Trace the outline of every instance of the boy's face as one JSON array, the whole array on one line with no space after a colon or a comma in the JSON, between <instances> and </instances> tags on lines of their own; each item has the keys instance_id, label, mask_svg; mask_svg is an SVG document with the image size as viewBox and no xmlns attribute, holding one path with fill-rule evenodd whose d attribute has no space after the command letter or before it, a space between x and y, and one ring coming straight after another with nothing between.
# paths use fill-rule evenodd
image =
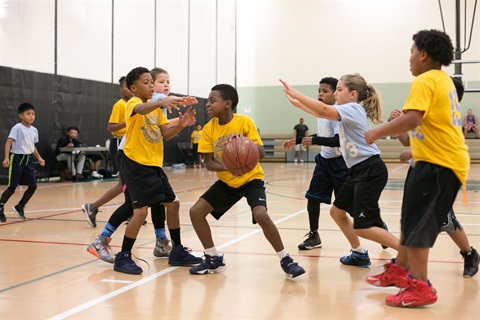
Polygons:
<instances>
[{"instance_id":1,"label":"boy's face","mask_svg":"<svg viewBox=\"0 0 480 320\"><path fill-rule=\"evenodd\" d=\"M422 67L422 63L425 59L427 54L423 51L419 51L415 44L416 43L413 43L411 49L411 53L409 63L410 61L410 70L413 76L417 76L423 73Z\"/></svg>"},{"instance_id":2,"label":"boy's face","mask_svg":"<svg viewBox=\"0 0 480 320\"><path fill-rule=\"evenodd\" d=\"M200 124L196 126L196 130L199 131L203 128L202 127Z\"/></svg>"},{"instance_id":3,"label":"boy's face","mask_svg":"<svg viewBox=\"0 0 480 320\"><path fill-rule=\"evenodd\" d=\"M319 86L318 93L318 100L328 105L334 105L335 103L334 91L329 84L325 83L321 83Z\"/></svg>"},{"instance_id":4,"label":"boy's face","mask_svg":"<svg viewBox=\"0 0 480 320\"><path fill-rule=\"evenodd\" d=\"M24 125L29 126L34 122L35 118L35 111L31 109L29 109L18 115Z\"/></svg>"},{"instance_id":5,"label":"boy's face","mask_svg":"<svg viewBox=\"0 0 480 320\"><path fill-rule=\"evenodd\" d=\"M130 89L136 97L140 98L143 102L146 102L147 100L152 98L153 92L153 80L151 75L150 72L145 72L136 80L134 82L131 86Z\"/></svg>"},{"instance_id":6,"label":"boy's face","mask_svg":"<svg viewBox=\"0 0 480 320\"><path fill-rule=\"evenodd\" d=\"M127 88L125 80L121 85L120 88L120 92L121 94L123 99L127 101L132 97L133 97L133 93Z\"/></svg>"},{"instance_id":7,"label":"boy's face","mask_svg":"<svg viewBox=\"0 0 480 320\"><path fill-rule=\"evenodd\" d=\"M206 109L207 113L211 118L218 117L227 112L232 112L231 105L231 101L229 100L224 100L221 96L219 91L213 90L209 95L208 100L206 105Z\"/></svg>"},{"instance_id":8,"label":"boy's face","mask_svg":"<svg viewBox=\"0 0 480 320\"><path fill-rule=\"evenodd\" d=\"M74 129L72 129L68 131L67 134L70 139L77 139L78 137L78 131Z\"/></svg>"},{"instance_id":9,"label":"boy's face","mask_svg":"<svg viewBox=\"0 0 480 320\"><path fill-rule=\"evenodd\" d=\"M161 73L157 75L153 85L154 87L154 92L164 94L168 96L170 93L170 84L169 75L166 73Z\"/></svg>"}]
</instances>

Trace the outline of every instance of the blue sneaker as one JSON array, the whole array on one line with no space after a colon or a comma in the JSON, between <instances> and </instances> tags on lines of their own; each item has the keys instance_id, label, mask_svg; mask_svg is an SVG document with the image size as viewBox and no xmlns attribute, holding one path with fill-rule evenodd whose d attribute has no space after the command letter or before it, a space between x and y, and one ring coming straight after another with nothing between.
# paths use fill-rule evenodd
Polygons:
<instances>
[{"instance_id":1,"label":"blue sneaker","mask_svg":"<svg viewBox=\"0 0 480 320\"><path fill-rule=\"evenodd\" d=\"M120 272L128 274L140 274L143 272L142 268L135 264L135 263L131 258L131 251L127 251L125 252L121 252L116 255L114 263L114 271Z\"/></svg>"},{"instance_id":2,"label":"blue sneaker","mask_svg":"<svg viewBox=\"0 0 480 320\"><path fill-rule=\"evenodd\" d=\"M305 273L305 270L300 266L299 266L297 262L293 262L293 259L289 256L288 255L283 258L282 259L280 263L283 270L284 271L287 278L294 278L299 276Z\"/></svg>"},{"instance_id":3,"label":"blue sneaker","mask_svg":"<svg viewBox=\"0 0 480 320\"><path fill-rule=\"evenodd\" d=\"M200 274L217 273L225 271L227 269L223 256L216 256L218 255L212 256L205 254L205 260L201 260L203 261L198 265L194 267L190 268L189 272L192 274Z\"/></svg>"},{"instance_id":4,"label":"blue sneaker","mask_svg":"<svg viewBox=\"0 0 480 320\"><path fill-rule=\"evenodd\" d=\"M365 251L365 253L361 253L353 251L351 251L351 254L347 256L344 256L340 258L340 262L345 265L357 266L365 268L369 267L371 264L370 259L368 253L368 251Z\"/></svg>"},{"instance_id":5,"label":"blue sneaker","mask_svg":"<svg viewBox=\"0 0 480 320\"><path fill-rule=\"evenodd\" d=\"M168 263L172 266L194 266L200 264L204 260L200 257L196 257L188 252L189 251L180 244L174 246L170 253Z\"/></svg>"}]
</instances>

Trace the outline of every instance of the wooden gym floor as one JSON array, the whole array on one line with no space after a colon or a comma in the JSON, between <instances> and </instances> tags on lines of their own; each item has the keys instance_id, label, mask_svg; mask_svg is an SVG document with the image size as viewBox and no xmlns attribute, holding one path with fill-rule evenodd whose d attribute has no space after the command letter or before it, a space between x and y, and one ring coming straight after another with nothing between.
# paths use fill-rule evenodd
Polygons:
<instances>
[{"instance_id":1,"label":"wooden gym floor","mask_svg":"<svg viewBox=\"0 0 480 320\"><path fill-rule=\"evenodd\" d=\"M121 195L100 210L97 228L89 227L79 206L86 202L93 202L117 181L97 181L81 183L40 183L36 193L26 208L27 221L20 221L12 211L24 189L20 188L6 205L7 222L0 225L0 319L368 319L480 319L479 274L470 279L462 278L463 262L458 249L446 234L442 233L430 253L429 276L439 295L438 303L423 308L405 309L387 307L384 302L386 296L398 292L397 288L378 288L368 285L364 279L378 265L395 256L394 249L382 250L379 244L363 240L363 246L368 249L372 262L372 268L347 267L340 264L339 257L349 253L349 245L329 215L329 204L321 207L320 230L324 248L298 252L297 246L308 231L305 194L315 164L262 163L266 175L269 211L280 232L287 250L306 270L306 274L293 280L285 278L277 256L264 237L259 227L251 224L251 215L246 201L242 200L219 221L210 220L218 251L224 253L228 268L224 273L200 276L190 275L186 267L169 267L167 259L155 258L152 253L155 239L151 221L141 229L133 254L149 263L137 262L145 271L141 276L130 275L114 272L111 265L97 259L87 253L86 248L101 231L110 214L124 200ZM181 201L182 242L197 254L202 256L202 248L188 219L188 210L197 199L216 179L215 175L203 169L172 170L167 167L166 172ZM475 164L471 167L468 185L468 204L464 204L460 192L454 207L457 215L465 229L472 246L480 250L480 165ZM403 181L408 168L407 164L388 164L390 180L381 198L382 217L389 223L393 233L398 236ZM123 224L114 235L112 245L114 251L119 252L125 228ZM1 193L6 186L0 186Z\"/></svg>"}]
</instances>

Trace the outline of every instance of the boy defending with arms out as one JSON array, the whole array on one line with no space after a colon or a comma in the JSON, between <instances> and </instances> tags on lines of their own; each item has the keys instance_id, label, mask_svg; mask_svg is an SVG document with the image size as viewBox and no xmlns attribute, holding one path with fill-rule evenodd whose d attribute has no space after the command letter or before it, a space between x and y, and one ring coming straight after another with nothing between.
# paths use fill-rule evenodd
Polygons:
<instances>
[{"instance_id":1,"label":"boy defending with arms out","mask_svg":"<svg viewBox=\"0 0 480 320\"><path fill-rule=\"evenodd\" d=\"M260 159L266 155L259 135L254 123L249 117L233 114L238 102L238 94L235 88L226 84L220 84L213 87L206 106L207 113L212 119L204 127L197 151L205 155L205 163L208 170L217 172L218 180L203 194L190 210L190 217L194 228L205 250L205 259L201 264L190 269L190 274L205 274L224 271L226 267L223 255L219 255L213 241L211 230L206 218L209 213L218 220L236 203L245 196L252 211L253 223L258 223L262 229L265 236L276 252L280 260L281 266L287 277L293 278L305 273L304 269L294 262L285 249L277 228L267 213L267 208L264 178L264 172L259 164L251 171L242 175L234 175L226 170L222 162L223 143L237 136L243 136L249 138L258 146Z\"/></svg>"},{"instance_id":2,"label":"boy defending with arms out","mask_svg":"<svg viewBox=\"0 0 480 320\"><path fill-rule=\"evenodd\" d=\"M180 105L190 105L199 103L194 97L177 97L171 96L155 102L148 102L152 97L154 90L152 75L148 69L139 66L130 71L126 78L127 86L135 96L128 101L125 114L126 122L126 142L124 148L124 157L121 164L121 171L134 211L133 216L126 228L121 251L116 257L114 263L114 270L120 272L131 274L140 274L144 271L131 259L131 252L140 228L148 213L148 206L166 202L173 202L176 196L162 168L163 160L163 139L170 139L177 135L181 130L195 121L195 112L191 106L183 115L179 111L179 118L178 125L172 128L168 127L169 122L161 111L162 107L170 108ZM202 259L195 257L187 252L181 244L179 215L170 218L168 222L174 247L171 254L175 253L175 262L170 256L169 263L176 266L185 265L191 266L200 263Z\"/></svg>"},{"instance_id":3,"label":"boy defending with arms out","mask_svg":"<svg viewBox=\"0 0 480 320\"><path fill-rule=\"evenodd\" d=\"M20 184L29 186L16 206L13 207L13 211L23 220L25 220L24 207L33 195L37 187L35 171L33 163L32 154L36 157L40 165L44 166L45 162L36 149L35 144L39 141L37 129L31 125L35 119L35 107L29 103L22 103L18 108L18 115L21 121L12 128L5 144L5 156L2 164L5 168L9 168L9 183L7 188L2 194L0 200L0 222L6 222L6 218L4 212L4 206L13 194L16 188Z\"/></svg>"},{"instance_id":4,"label":"boy defending with arms out","mask_svg":"<svg viewBox=\"0 0 480 320\"><path fill-rule=\"evenodd\" d=\"M403 267L405 272L396 274L395 285L402 288L397 295L387 296L386 305L398 307L414 307L431 304L437 302L437 295L428 278L428 260L429 250L433 246L453 204L460 186L466 182L470 161L461 128L462 123L456 89L450 77L442 70L442 66L448 66L453 60L453 46L449 36L443 32L436 30L423 30L414 35L410 58L410 72L416 77L411 86L409 95L403 108L403 115L384 125L366 132L364 137L369 144L382 137L410 131L410 142L415 165L405 184L401 217L401 243L394 265ZM388 268L384 273L391 272L394 268ZM410 275L404 269L410 266Z\"/></svg>"}]
</instances>

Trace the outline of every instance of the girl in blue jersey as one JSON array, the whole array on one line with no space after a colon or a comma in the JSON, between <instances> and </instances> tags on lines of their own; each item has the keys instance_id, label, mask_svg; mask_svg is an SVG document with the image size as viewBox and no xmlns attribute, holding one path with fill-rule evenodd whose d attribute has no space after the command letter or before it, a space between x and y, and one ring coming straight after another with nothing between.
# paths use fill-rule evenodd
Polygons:
<instances>
[{"instance_id":1,"label":"girl in blue jersey","mask_svg":"<svg viewBox=\"0 0 480 320\"><path fill-rule=\"evenodd\" d=\"M282 80L279 81L284 85L285 95L293 105L317 117L339 121L340 150L349 170L349 176L337 196L331 208L330 214L342 231L352 247L352 254L339 258L343 264L367 267L371 264L367 251L360 246L359 236L398 250L399 240L394 236L384 229L384 223L381 218L378 201L388 179L388 172L385 164L380 157L380 151L375 144L367 144L364 137L365 132L370 129L368 118L376 124L382 121L381 115L382 105L380 97L373 86L367 84L364 78L357 74L350 74L340 78L335 92L336 104L332 106L311 98L299 92ZM347 211L353 218L353 222L346 216Z\"/></svg>"}]
</instances>

